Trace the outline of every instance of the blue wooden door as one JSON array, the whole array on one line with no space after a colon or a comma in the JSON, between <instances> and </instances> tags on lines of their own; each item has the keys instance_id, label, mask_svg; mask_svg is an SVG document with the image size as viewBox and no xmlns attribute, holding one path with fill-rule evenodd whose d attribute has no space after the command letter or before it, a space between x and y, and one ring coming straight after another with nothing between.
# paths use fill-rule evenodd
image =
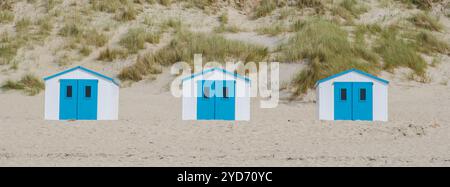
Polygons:
<instances>
[{"instance_id":1,"label":"blue wooden door","mask_svg":"<svg viewBox=\"0 0 450 187\"><path fill-rule=\"evenodd\" d=\"M372 91L373 83L369 82L354 82L353 85L353 112L352 117L353 115L353 120L373 120L373 100Z\"/></svg>"},{"instance_id":2,"label":"blue wooden door","mask_svg":"<svg viewBox=\"0 0 450 187\"><path fill-rule=\"evenodd\" d=\"M334 85L334 119L337 120L352 120L352 83L350 82L335 82Z\"/></svg>"},{"instance_id":3,"label":"blue wooden door","mask_svg":"<svg viewBox=\"0 0 450 187\"><path fill-rule=\"evenodd\" d=\"M199 120L214 120L215 118L215 81L211 80L199 80L197 83L197 118Z\"/></svg>"},{"instance_id":4,"label":"blue wooden door","mask_svg":"<svg viewBox=\"0 0 450 187\"><path fill-rule=\"evenodd\" d=\"M235 120L235 81L216 80L215 83L215 92L216 90L215 99L215 119L218 120Z\"/></svg>"},{"instance_id":5,"label":"blue wooden door","mask_svg":"<svg viewBox=\"0 0 450 187\"><path fill-rule=\"evenodd\" d=\"M82 120L96 120L97 118L98 92L98 80L86 80L82 79L84 80L78 80L78 104L77 119Z\"/></svg>"},{"instance_id":6,"label":"blue wooden door","mask_svg":"<svg viewBox=\"0 0 450 187\"><path fill-rule=\"evenodd\" d=\"M75 120L77 119L78 91L78 81L76 80L61 79L60 82L60 100L59 115L59 119L62 120Z\"/></svg>"}]
</instances>

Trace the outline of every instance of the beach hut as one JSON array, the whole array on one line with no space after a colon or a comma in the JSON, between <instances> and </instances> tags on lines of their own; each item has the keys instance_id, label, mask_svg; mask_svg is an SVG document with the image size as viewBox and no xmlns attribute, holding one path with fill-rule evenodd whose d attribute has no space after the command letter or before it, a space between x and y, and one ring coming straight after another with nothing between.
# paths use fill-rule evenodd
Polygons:
<instances>
[{"instance_id":1,"label":"beach hut","mask_svg":"<svg viewBox=\"0 0 450 187\"><path fill-rule=\"evenodd\" d=\"M356 69L351 69L346 71L336 74L318 81L316 85L318 117L321 120L355 120L378 121L388 121L388 81L374 76Z\"/></svg>"},{"instance_id":2,"label":"beach hut","mask_svg":"<svg viewBox=\"0 0 450 187\"><path fill-rule=\"evenodd\" d=\"M118 120L119 85L117 81L109 77L80 66L73 68L44 78L45 84L45 120Z\"/></svg>"},{"instance_id":3,"label":"beach hut","mask_svg":"<svg viewBox=\"0 0 450 187\"><path fill-rule=\"evenodd\" d=\"M220 68L211 68L187 77L182 80L182 120L250 120L250 79L246 77L225 70Z\"/></svg>"}]
</instances>

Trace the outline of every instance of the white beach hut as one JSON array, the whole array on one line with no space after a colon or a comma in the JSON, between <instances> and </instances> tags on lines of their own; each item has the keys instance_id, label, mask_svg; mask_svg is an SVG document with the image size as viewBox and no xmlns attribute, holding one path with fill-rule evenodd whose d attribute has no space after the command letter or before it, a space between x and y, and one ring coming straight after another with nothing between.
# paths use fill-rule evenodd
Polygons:
<instances>
[{"instance_id":1,"label":"white beach hut","mask_svg":"<svg viewBox=\"0 0 450 187\"><path fill-rule=\"evenodd\" d=\"M351 69L318 81L316 85L318 117L321 120L356 120L379 121L388 121L388 81L374 76L356 69Z\"/></svg>"},{"instance_id":2,"label":"white beach hut","mask_svg":"<svg viewBox=\"0 0 450 187\"><path fill-rule=\"evenodd\" d=\"M182 80L182 120L250 120L250 80L246 77L230 72L220 68L211 68L199 73L187 77Z\"/></svg>"},{"instance_id":3,"label":"white beach hut","mask_svg":"<svg viewBox=\"0 0 450 187\"><path fill-rule=\"evenodd\" d=\"M80 66L79 66L45 78L45 120L118 120L119 90L119 83L113 79L109 77Z\"/></svg>"}]
</instances>

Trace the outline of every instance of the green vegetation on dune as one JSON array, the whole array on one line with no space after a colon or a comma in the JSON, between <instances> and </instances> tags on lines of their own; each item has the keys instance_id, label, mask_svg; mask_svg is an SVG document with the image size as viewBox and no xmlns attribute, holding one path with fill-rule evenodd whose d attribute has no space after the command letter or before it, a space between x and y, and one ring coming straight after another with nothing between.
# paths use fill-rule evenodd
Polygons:
<instances>
[{"instance_id":1,"label":"green vegetation on dune","mask_svg":"<svg viewBox=\"0 0 450 187\"><path fill-rule=\"evenodd\" d=\"M435 3L439 3L445 1L443 0L396 0L402 2L408 5L413 5L417 6L417 8L425 10L428 10L432 8L434 2Z\"/></svg>"},{"instance_id":2,"label":"green vegetation on dune","mask_svg":"<svg viewBox=\"0 0 450 187\"><path fill-rule=\"evenodd\" d=\"M144 49L145 46L144 46L146 42L154 44L159 43L160 38L162 33L158 31L149 31L144 28L138 27L140 28L134 28L130 29L120 41L120 45L126 48L132 53L137 53L139 49Z\"/></svg>"},{"instance_id":3,"label":"green vegetation on dune","mask_svg":"<svg viewBox=\"0 0 450 187\"><path fill-rule=\"evenodd\" d=\"M356 68L371 73L377 73L379 70L378 58L376 54L365 48L365 46L358 45L349 41L347 32L334 23L322 20L312 20L296 33L287 43L281 44L279 50L280 52L279 61L284 62L289 62L298 61L306 59L309 61L307 68L299 73L293 82L297 89L295 93L298 95L306 92L308 89L313 87L318 80L339 72L349 69Z\"/></svg>"},{"instance_id":4,"label":"green vegetation on dune","mask_svg":"<svg viewBox=\"0 0 450 187\"><path fill-rule=\"evenodd\" d=\"M276 0L262 0L259 5L255 7L254 12L254 17L256 18L263 17L269 15L272 11L276 9L277 5Z\"/></svg>"},{"instance_id":5,"label":"green vegetation on dune","mask_svg":"<svg viewBox=\"0 0 450 187\"><path fill-rule=\"evenodd\" d=\"M413 70L416 74L420 76L424 76L427 65L421 56L416 52L417 48L412 44L399 37L396 31L392 29L388 29L383 32L381 37L376 41L375 51L380 54L384 61L383 69L390 71L397 67L407 67Z\"/></svg>"},{"instance_id":6,"label":"green vegetation on dune","mask_svg":"<svg viewBox=\"0 0 450 187\"><path fill-rule=\"evenodd\" d=\"M91 51L89 46L100 47L104 46L108 41L108 37L104 33L93 28L86 28L83 23L73 22L69 21L58 32L59 35L65 37L67 41L65 45L68 45L70 49L78 49L83 56L87 56Z\"/></svg>"},{"instance_id":7,"label":"green vegetation on dune","mask_svg":"<svg viewBox=\"0 0 450 187\"><path fill-rule=\"evenodd\" d=\"M223 62L226 60L240 60L246 62L260 62L267 58L268 54L267 48L238 41L228 40L221 36L216 34L194 33L186 31L182 32L177 32L170 44L154 53L149 53L139 57L135 64L122 70L119 75L120 80L127 80L138 81L142 79L145 75L159 72L158 66L167 66L182 61L192 64L194 54L198 53L203 55L203 61L206 62L212 61Z\"/></svg>"},{"instance_id":8,"label":"green vegetation on dune","mask_svg":"<svg viewBox=\"0 0 450 187\"><path fill-rule=\"evenodd\" d=\"M8 80L0 87L4 90L22 90L27 94L31 96L39 94L45 87L45 86L42 80L31 74L28 74L24 76L18 81Z\"/></svg>"},{"instance_id":9,"label":"green vegetation on dune","mask_svg":"<svg viewBox=\"0 0 450 187\"><path fill-rule=\"evenodd\" d=\"M127 57L128 55L128 51L124 49L118 48L113 48L107 47L107 48L101 51L99 55L98 60L107 61L112 61L118 59L123 59Z\"/></svg>"},{"instance_id":10,"label":"green vegetation on dune","mask_svg":"<svg viewBox=\"0 0 450 187\"><path fill-rule=\"evenodd\" d=\"M133 2L129 0L91 0L89 1L92 6L93 9L97 11L99 11L111 13L116 13L120 8L128 6Z\"/></svg>"},{"instance_id":11,"label":"green vegetation on dune","mask_svg":"<svg viewBox=\"0 0 450 187\"><path fill-rule=\"evenodd\" d=\"M435 37L431 32L427 31L422 31L413 35L415 43L418 48L419 51L426 54L438 53L445 54L449 54L450 48L449 44Z\"/></svg>"},{"instance_id":12,"label":"green vegetation on dune","mask_svg":"<svg viewBox=\"0 0 450 187\"><path fill-rule=\"evenodd\" d=\"M351 21L355 18L358 18L360 14L361 14L367 11L367 8L356 0L343 0L342 2L338 4L338 6L332 8L332 10L331 10L333 14L341 17L347 20L347 21Z\"/></svg>"},{"instance_id":13,"label":"green vegetation on dune","mask_svg":"<svg viewBox=\"0 0 450 187\"><path fill-rule=\"evenodd\" d=\"M414 15L410 18L409 19L413 24L420 28L421 28L433 31L440 31L444 28L443 27L439 22L438 19L432 17L428 14L424 13L421 12Z\"/></svg>"},{"instance_id":14,"label":"green vegetation on dune","mask_svg":"<svg viewBox=\"0 0 450 187\"><path fill-rule=\"evenodd\" d=\"M6 10L0 10L0 23L8 23L13 21L14 19L14 13L12 11Z\"/></svg>"},{"instance_id":15,"label":"green vegetation on dune","mask_svg":"<svg viewBox=\"0 0 450 187\"><path fill-rule=\"evenodd\" d=\"M17 40L9 34L5 32L6 33L0 33L0 65L7 64L9 64L14 57L15 57L18 50L23 43L23 41L21 40Z\"/></svg>"}]
</instances>

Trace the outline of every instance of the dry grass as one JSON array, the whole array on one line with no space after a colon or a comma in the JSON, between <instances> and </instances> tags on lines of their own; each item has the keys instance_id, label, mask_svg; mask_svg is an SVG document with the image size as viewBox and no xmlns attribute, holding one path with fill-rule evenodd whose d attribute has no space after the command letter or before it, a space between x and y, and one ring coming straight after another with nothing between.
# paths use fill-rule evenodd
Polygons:
<instances>
[{"instance_id":1,"label":"dry grass","mask_svg":"<svg viewBox=\"0 0 450 187\"><path fill-rule=\"evenodd\" d=\"M427 31L421 31L413 36L415 40L417 48L418 48L420 52L428 54L435 53L448 54L450 50L449 44L444 41L446 40L440 40L434 36L431 32Z\"/></svg>"},{"instance_id":2,"label":"dry grass","mask_svg":"<svg viewBox=\"0 0 450 187\"><path fill-rule=\"evenodd\" d=\"M325 10L325 6L323 1L321 0L296 0L298 1L294 1L296 7L301 8L299 9L309 8L313 8L316 12L317 13L321 13Z\"/></svg>"},{"instance_id":3,"label":"dry grass","mask_svg":"<svg viewBox=\"0 0 450 187\"><path fill-rule=\"evenodd\" d=\"M225 25L221 24L220 26L214 28L214 32L219 33L223 33L227 32L232 33L237 33L242 31L242 29L234 25Z\"/></svg>"},{"instance_id":4,"label":"dry grass","mask_svg":"<svg viewBox=\"0 0 450 187\"><path fill-rule=\"evenodd\" d=\"M277 1L275 0L262 0L259 5L255 7L254 12L254 18L258 18L267 16L268 15L274 10L277 8Z\"/></svg>"},{"instance_id":5,"label":"dry grass","mask_svg":"<svg viewBox=\"0 0 450 187\"><path fill-rule=\"evenodd\" d=\"M19 33L23 32L27 32L28 30L28 29L32 23L30 19L28 18L23 18L19 20L15 23L15 26L16 32L20 32Z\"/></svg>"},{"instance_id":6,"label":"dry grass","mask_svg":"<svg viewBox=\"0 0 450 187\"><path fill-rule=\"evenodd\" d=\"M425 10L430 10L432 7L434 2L435 3L439 3L445 1L443 0L396 0L411 6L412 5L418 6L417 7L417 8Z\"/></svg>"},{"instance_id":7,"label":"dry grass","mask_svg":"<svg viewBox=\"0 0 450 187\"><path fill-rule=\"evenodd\" d=\"M219 22L222 24L227 24L228 22L228 14L226 13L221 14L218 18Z\"/></svg>"},{"instance_id":8,"label":"dry grass","mask_svg":"<svg viewBox=\"0 0 450 187\"><path fill-rule=\"evenodd\" d=\"M7 80L1 87L4 90L22 90L27 94L31 96L39 94L43 89L44 91L45 86L42 80L31 74L28 74L24 76L18 81Z\"/></svg>"},{"instance_id":9,"label":"dry grass","mask_svg":"<svg viewBox=\"0 0 450 187\"><path fill-rule=\"evenodd\" d=\"M126 48L132 53L137 53L140 49L144 49L145 45L146 42L154 44L159 43L160 39L162 33L158 31L149 31L141 27L137 28L134 28L130 29L120 41L120 45Z\"/></svg>"},{"instance_id":10,"label":"dry grass","mask_svg":"<svg viewBox=\"0 0 450 187\"><path fill-rule=\"evenodd\" d=\"M113 48L107 47L106 49L101 51L98 58L97 58L98 60L107 61L113 61L117 59L123 59L127 57L128 55L128 54L127 50L119 48Z\"/></svg>"},{"instance_id":11,"label":"dry grass","mask_svg":"<svg viewBox=\"0 0 450 187\"><path fill-rule=\"evenodd\" d=\"M193 56L198 53L203 55L203 60L206 62L213 61L222 62L232 60L240 60L246 62L259 62L267 58L268 54L268 50L265 48L260 46L248 44L238 41L228 40L221 36L216 34L194 33L185 31L183 32L177 32L174 38L169 45L159 50L155 53L148 53L145 55L140 57L134 65L123 69L119 75L120 80L124 80L139 81L149 74L158 73L160 70L160 66L165 66L182 61L192 64L193 62Z\"/></svg>"},{"instance_id":12,"label":"dry grass","mask_svg":"<svg viewBox=\"0 0 450 187\"><path fill-rule=\"evenodd\" d=\"M422 28L433 31L441 31L443 28L444 27L440 24L438 19L434 18L427 14L420 12L422 13L419 13L414 15L410 18L409 19L413 24L420 28Z\"/></svg>"},{"instance_id":13,"label":"dry grass","mask_svg":"<svg viewBox=\"0 0 450 187\"><path fill-rule=\"evenodd\" d=\"M406 41L398 36L397 31L393 29L387 29L383 31L382 35L376 42L375 51L380 54L384 61L383 69L390 71L397 67L407 67L413 70L417 76L425 76L427 65L421 56L416 52L417 48L413 44Z\"/></svg>"},{"instance_id":14,"label":"dry grass","mask_svg":"<svg viewBox=\"0 0 450 187\"><path fill-rule=\"evenodd\" d=\"M90 4L91 4L93 9L97 11L99 11L111 13L115 13L121 8L131 6L132 2L129 0L90 0Z\"/></svg>"},{"instance_id":15,"label":"dry grass","mask_svg":"<svg viewBox=\"0 0 450 187\"><path fill-rule=\"evenodd\" d=\"M342 71L353 68L356 68L367 72L376 74L379 70L378 56L363 46L358 45L349 41L347 32L343 30L336 24L322 20L311 20L304 25L287 43L281 44L279 50L281 54L278 60L281 62L291 62L305 60L308 62L307 68L299 73L293 81L293 83L296 88L295 95L299 95L306 92L309 88L313 88L316 82L321 79Z\"/></svg>"},{"instance_id":16,"label":"dry grass","mask_svg":"<svg viewBox=\"0 0 450 187\"><path fill-rule=\"evenodd\" d=\"M6 32L4 33L0 33L0 65L6 64L10 64L10 63L15 57L19 48L23 45L26 41L21 38L17 38Z\"/></svg>"},{"instance_id":17,"label":"dry grass","mask_svg":"<svg viewBox=\"0 0 450 187\"><path fill-rule=\"evenodd\" d=\"M6 10L0 10L0 23L8 23L13 21L14 19L14 15L12 11Z\"/></svg>"},{"instance_id":18,"label":"dry grass","mask_svg":"<svg viewBox=\"0 0 450 187\"><path fill-rule=\"evenodd\" d=\"M256 31L259 34L264 35L275 36L283 33L284 32L288 31L288 28L281 24L275 24L270 26L258 28Z\"/></svg>"},{"instance_id":19,"label":"dry grass","mask_svg":"<svg viewBox=\"0 0 450 187\"><path fill-rule=\"evenodd\" d=\"M119 21L124 21L122 22L134 20L137 16L138 13L136 9L131 5L126 5L125 7L118 9L120 10L116 12L115 19Z\"/></svg>"},{"instance_id":20,"label":"dry grass","mask_svg":"<svg viewBox=\"0 0 450 187\"><path fill-rule=\"evenodd\" d=\"M100 47L104 46L108 42L109 38L102 32L92 28L85 28L82 24L74 22L67 22L59 31L59 35L67 38L66 44L69 49L77 49L82 53L80 54L86 55L88 46Z\"/></svg>"}]
</instances>

